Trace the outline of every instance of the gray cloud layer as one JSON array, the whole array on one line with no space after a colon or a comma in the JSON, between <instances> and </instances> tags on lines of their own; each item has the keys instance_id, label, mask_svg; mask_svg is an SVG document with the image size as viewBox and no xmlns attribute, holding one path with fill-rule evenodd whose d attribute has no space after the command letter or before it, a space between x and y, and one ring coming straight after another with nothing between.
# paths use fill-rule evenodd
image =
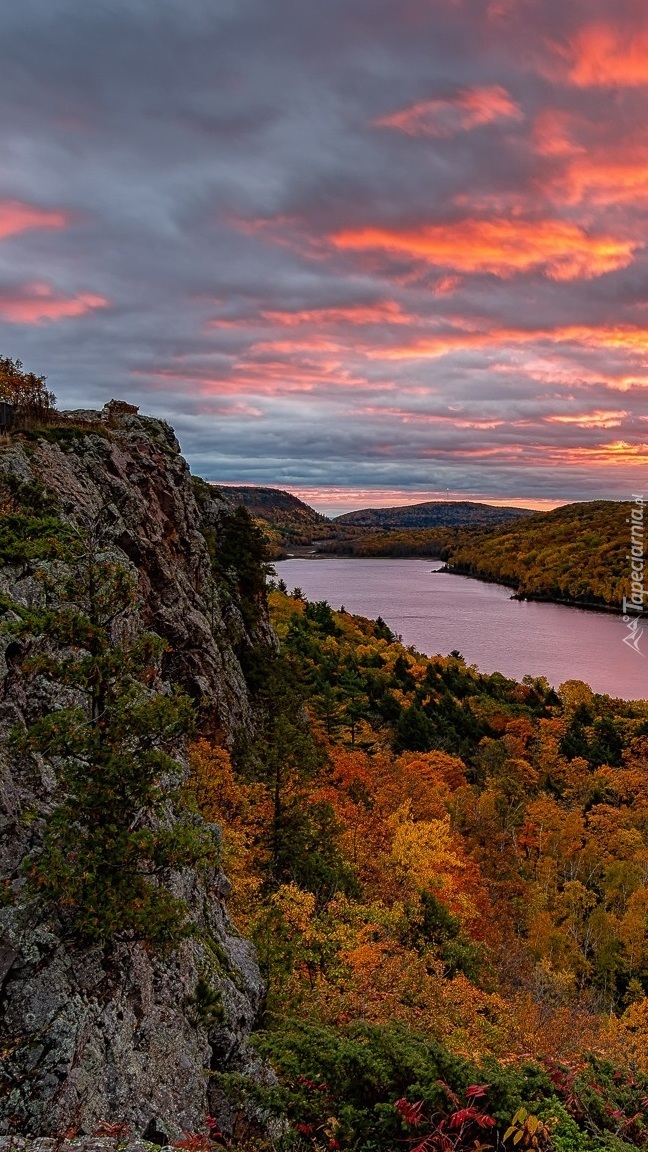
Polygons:
<instances>
[{"instance_id":1,"label":"gray cloud layer","mask_svg":"<svg viewBox=\"0 0 648 1152\"><path fill-rule=\"evenodd\" d=\"M623 58L625 18L637 21L634 3L500 3L454 0L235 0L25 0L0 11L3 66L0 72L0 310L3 351L46 373L63 406L98 405L114 394L172 420L195 469L214 479L288 485L343 485L559 498L622 496L639 484L646 459L646 259L642 252L648 194L614 171L615 148L626 141L626 160L643 155L637 127L645 110L645 84L581 83L599 66L593 25L611 28ZM64 216L63 224L16 226L16 204Z\"/></svg>"}]
</instances>

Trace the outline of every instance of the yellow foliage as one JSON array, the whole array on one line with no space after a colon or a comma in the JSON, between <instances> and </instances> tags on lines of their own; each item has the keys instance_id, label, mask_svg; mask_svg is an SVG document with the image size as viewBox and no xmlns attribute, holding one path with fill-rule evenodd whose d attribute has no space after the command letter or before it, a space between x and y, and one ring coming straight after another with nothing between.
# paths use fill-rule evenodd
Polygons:
<instances>
[{"instance_id":1,"label":"yellow foliage","mask_svg":"<svg viewBox=\"0 0 648 1152\"><path fill-rule=\"evenodd\" d=\"M648 998L645 996L629 1006L620 1018L611 1015L604 1037L606 1052L621 1064L629 1063L632 1068L641 1074L648 1074Z\"/></svg>"}]
</instances>

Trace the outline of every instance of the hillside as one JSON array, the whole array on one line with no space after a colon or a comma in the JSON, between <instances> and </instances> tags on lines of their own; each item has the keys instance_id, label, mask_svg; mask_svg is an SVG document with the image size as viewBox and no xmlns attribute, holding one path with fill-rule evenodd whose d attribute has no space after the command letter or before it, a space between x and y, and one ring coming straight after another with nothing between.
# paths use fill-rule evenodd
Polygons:
<instances>
[{"instance_id":1,"label":"hillside","mask_svg":"<svg viewBox=\"0 0 648 1152\"><path fill-rule=\"evenodd\" d=\"M341 533L330 520L290 493L279 489L259 487L221 485L217 490L221 498L232 507L245 507L263 531L272 559L284 558L288 549L308 547L313 541L354 534L350 528L346 533Z\"/></svg>"},{"instance_id":2,"label":"hillside","mask_svg":"<svg viewBox=\"0 0 648 1152\"><path fill-rule=\"evenodd\" d=\"M289 492L274 488L243 486L221 485L219 490L223 498L235 506L245 506L253 517L267 521L277 528L282 528L285 532L294 531L303 535L324 525L328 522L326 517L320 514Z\"/></svg>"},{"instance_id":3,"label":"hillside","mask_svg":"<svg viewBox=\"0 0 648 1152\"><path fill-rule=\"evenodd\" d=\"M391 529L371 530L355 529L355 535L346 536L341 534L329 541L317 541L316 554L328 554L361 558L398 557L432 557L447 560L455 548L471 539L474 534L481 531L477 528L439 527L424 529Z\"/></svg>"},{"instance_id":4,"label":"hillside","mask_svg":"<svg viewBox=\"0 0 648 1152\"><path fill-rule=\"evenodd\" d=\"M648 1004L646 851L648 702L634 704L598 696L574 680L555 693L542 678L519 683L468 668L458 654L430 659L403 648L381 620L373 622L274 590L269 600L282 651L265 690L275 703L274 731L281 747L280 758L263 770L252 751L231 761L202 742L193 751L203 810L225 825L224 856L234 886L231 907L239 925L255 940L268 985L266 1015L256 1043L278 1072L279 1088L260 1097L277 1117L287 1117L304 1149L385 1152L404 1149L538 1148L547 1152L617 1152L646 1145ZM298 729L303 708L309 717L309 731Z\"/></svg>"},{"instance_id":5,"label":"hillside","mask_svg":"<svg viewBox=\"0 0 648 1152\"><path fill-rule=\"evenodd\" d=\"M531 510L509 507L500 507L469 501L431 501L418 504L400 507L365 509L335 517L334 523L338 525L380 529L421 529L441 527L489 526L512 520L517 520L532 515Z\"/></svg>"},{"instance_id":6,"label":"hillside","mask_svg":"<svg viewBox=\"0 0 648 1152\"><path fill-rule=\"evenodd\" d=\"M448 564L449 570L509 585L522 597L554 600L620 609L624 595L629 595L629 551L630 529L627 523L629 504L622 502L593 501L568 505L530 518L461 540L453 550Z\"/></svg>"}]
</instances>

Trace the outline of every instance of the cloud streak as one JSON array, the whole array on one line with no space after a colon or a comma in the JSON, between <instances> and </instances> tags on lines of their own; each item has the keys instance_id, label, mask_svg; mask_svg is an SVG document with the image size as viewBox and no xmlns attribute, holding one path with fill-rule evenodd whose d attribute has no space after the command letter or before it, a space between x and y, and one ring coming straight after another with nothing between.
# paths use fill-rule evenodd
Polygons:
<instances>
[{"instance_id":1,"label":"cloud streak","mask_svg":"<svg viewBox=\"0 0 648 1152\"><path fill-rule=\"evenodd\" d=\"M394 129L412 137L422 136L444 138L449 138L459 133L502 120L523 120L523 113L507 91L498 84L481 87L461 89L452 94L420 101L393 113L379 117L372 122L374 127Z\"/></svg>"}]
</instances>

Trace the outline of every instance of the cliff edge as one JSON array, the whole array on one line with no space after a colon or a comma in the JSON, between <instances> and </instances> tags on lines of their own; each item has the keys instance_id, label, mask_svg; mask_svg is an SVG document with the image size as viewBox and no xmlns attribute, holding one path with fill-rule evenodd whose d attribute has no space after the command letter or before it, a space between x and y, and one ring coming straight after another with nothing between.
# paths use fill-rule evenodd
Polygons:
<instances>
[{"instance_id":1,"label":"cliff edge","mask_svg":"<svg viewBox=\"0 0 648 1152\"><path fill-rule=\"evenodd\" d=\"M228 881L218 867L172 869L167 882L176 896L186 902L196 931L176 948L159 951L134 938L91 944L71 937L60 917L25 885L24 862L38 847L59 791L56 759L20 750L13 735L66 704L65 691L24 670L25 644L5 629L0 634L0 1134L32 1137L95 1132L103 1123L127 1123L135 1134L163 1145L186 1131L203 1131L207 1114L227 1126L233 1112L209 1075L225 1069L264 1076L247 1043L264 990L253 948L237 932L227 914ZM199 728L227 746L254 733L254 705L244 674L246 654L276 645L262 598L245 606L213 565L219 546L220 505L205 484L198 507L188 466L169 425L140 415L128 405L111 403L101 412L62 414L60 424L0 440L0 492L8 516L21 490L43 490L69 529L93 535L94 547L134 576L138 602L129 627L158 634L167 644L158 677L160 693L181 689L195 701ZM0 568L0 593L4 598L4 622L15 618L6 603L31 606L45 595L36 560L11 558ZM206 990L219 1012L201 1011L200 990ZM186 750L179 744L176 760L186 767ZM170 790L167 818L173 824L174 810Z\"/></svg>"}]
</instances>

